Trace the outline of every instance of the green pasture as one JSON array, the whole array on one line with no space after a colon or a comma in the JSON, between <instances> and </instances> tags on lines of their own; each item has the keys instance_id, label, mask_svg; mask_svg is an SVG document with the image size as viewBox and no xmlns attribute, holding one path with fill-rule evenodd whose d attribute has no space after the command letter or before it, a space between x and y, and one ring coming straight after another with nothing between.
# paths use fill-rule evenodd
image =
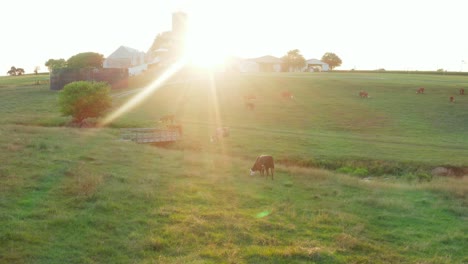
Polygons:
<instances>
[{"instance_id":1,"label":"green pasture","mask_svg":"<svg viewBox=\"0 0 468 264\"><path fill-rule=\"evenodd\" d=\"M35 85L30 76L0 78L0 227L0 263L466 263L468 243L468 197L467 178L417 178L438 165L467 166L468 138L464 133L467 128L468 98L456 95L458 88L467 86L466 77L392 74L315 73L311 74L270 74L198 76L190 79L175 77L129 111L103 128L74 128L67 126L70 119L59 115L56 91L50 91L46 84ZM165 114L174 114L184 129L183 139L176 144L159 147L120 140L120 127L164 127L159 118ZM274 181L249 175L248 171L256 156L262 153L272 154L277 162ZM128 90L113 91L115 110L134 96L125 92L141 87L142 79L136 79ZM230 136L215 144L208 140L217 126L230 126ZM352 176L321 168L342 170L349 167L367 169L368 175ZM254 111L246 109L242 96L252 93L257 96ZM279 93L287 88L294 94L295 100L283 100ZM371 99L358 98L359 89L368 91ZM426 95L416 95L417 87L426 87ZM450 95L457 97L454 105L447 102Z\"/></svg>"},{"instance_id":2,"label":"green pasture","mask_svg":"<svg viewBox=\"0 0 468 264\"><path fill-rule=\"evenodd\" d=\"M191 81L178 80L160 88L136 107L112 123L111 127L153 127L158 125L159 118L166 114L174 114L186 131L181 146L206 150L212 150L209 138L217 126L227 126L231 128L231 136L222 142L222 150L235 156L252 157L260 153L270 153L278 159L294 163L335 169L346 163L370 167L375 174L382 174L386 172L399 173L418 168L427 170L434 166L447 164L455 166L467 166L468 146L468 96L458 96L458 89L468 86L468 79L464 76L442 76L391 74L323 73L301 74L215 75L212 79L208 76ZM243 95L255 94L255 109L251 111L245 107ZM290 90L296 97L292 100L286 100L280 97L280 92ZM366 90L371 98L363 99L358 96L359 90ZM418 87L425 87L426 94L415 94ZM129 96L116 100L122 105ZM455 96L455 103L449 103L449 96ZM382 165L387 168L383 171L377 168Z\"/></svg>"}]
</instances>

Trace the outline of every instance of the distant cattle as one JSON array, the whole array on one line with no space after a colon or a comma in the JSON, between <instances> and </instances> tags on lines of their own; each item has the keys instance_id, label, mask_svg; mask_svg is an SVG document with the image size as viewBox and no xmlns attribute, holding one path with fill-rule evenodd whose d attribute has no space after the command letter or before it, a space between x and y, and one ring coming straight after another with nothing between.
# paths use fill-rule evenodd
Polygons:
<instances>
[{"instance_id":1,"label":"distant cattle","mask_svg":"<svg viewBox=\"0 0 468 264\"><path fill-rule=\"evenodd\" d=\"M424 94L425 88L421 87L422 88L418 88L416 93L419 94Z\"/></svg>"},{"instance_id":2,"label":"distant cattle","mask_svg":"<svg viewBox=\"0 0 468 264\"><path fill-rule=\"evenodd\" d=\"M248 94L250 95L244 95L244 100L248 101L249 100L255 100L256 98L256 96L252 94Z\"/></svg>"},{"instance_id":3,"label":"distant cattle","mask_svg":"<svg viewBox=\"0 0 468 264\"><path fill-rule=\"evenodd\" d=\"M461 95L464 95L465 91L462 87L459 91L460 96Z\"/></svg>"},{"instance_id":4,"label":"distant cattle","mask_svg":"<svg viewBox=\"0 0 468 264\"><path fill-rule=\"evenodd\" d=\"M369 97L368 92L362 90L359 92L359 96L362 98L368 98Z\"/></svg>"},{"instance_id":5,"label":"distant cattle","mask_svg":"<svg viewBox=\"0 0 468 264\"><path fill-rule=\"evenodd\" d=\"M452 95L449 99L451 103L454 103L455 101L455 99Z\"/></svg>"},{"instance_id":6,"label":"distant cattle","mask_svg":"<svg viewBox=\"0 0 468 264\"><path fill-rule=\"evenodd\" d=\"M281 97L285 99L294 99L294 97L292 93L288 91L284 91L281 93Z\"/></svg>"},{"instance_id":7,"label":"distant cattle","mask_svg":"<svg viewBox=\"0 0 468 264\"><path fill-rule=\"evenodd\" d=\"M218 127L215 132L211 137L210 141L213 143L219 141L220 138L227 137L230 135L230 128L228 127Z\"/></svg>"},{"instance_id":8,"label":"distant cattle","mask_svg":"<svg viewBox=\"0 0 468 264\"><path fill-rule=\"evenodd\" d=\"M182 125L180 124L170 124L166 126L168 130L172 131L176 131L179 132L179 135L182 135L183 129L182 130Z\"/></svg>"},{"instance_id":9,"label":"distant cattle","mask_svg":"<svg viewBox=\"0 0 468 264\"><path fill-rule=\"evenodd\" d=\"M246 108L251 109L249 110L254 110L255 108L255 103L250 101L246 102L245 103Z\"/></svg>"},{"instance_id":10,"label":"distant cattle","mask_svg":"<svg viewBox=\"0 0 468 264\"><path fill-rule=\"evenodd\" d=\"M255 163L250 170L250 175L253 176L257 170L258 170L263 177L266 170L266 178L268 178L269 174L270 171L271 173L272 181L274 178L274 161L272 156L266 155L260 155L262 156L258 156L255 162Z\"/></svg>"},{"instance_id":11,"label":"distant cattle","mask_svg":"<svg viewBox=\"0 0 468 264\"><path fill-rule=\"evenodd\" d=\"M162 116L160 119L160 122L169 123L170 121L171 125L174 121L175 117L173 114L169 114L169 115Z\"/></svg>"}]
</instances>

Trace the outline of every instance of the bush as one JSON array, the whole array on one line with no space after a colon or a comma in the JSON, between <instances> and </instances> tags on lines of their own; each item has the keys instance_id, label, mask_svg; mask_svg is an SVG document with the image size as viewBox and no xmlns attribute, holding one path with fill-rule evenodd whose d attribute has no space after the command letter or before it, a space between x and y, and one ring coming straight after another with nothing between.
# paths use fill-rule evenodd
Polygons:
<instances>
[{"instance_id":1,"label":"bush","mask_svg":"<svg viewBox=\"0 0 468 264\"><path fill-rule=\"evenodd\" d=\"M110 87L107 83L101 82L78 81L67 84L62 91L59 92L59 104L61 113L65 116L73 116L73 123L81 124L86 118L100 117L111 107L112 103L110 95Z\"/></svg>"},{"instance_id":2,"label":"bush","mask_svg":"<svg viewBox=\"0 0 468 264\"><path fill-rule=\"evenodd\" d=\"M368 176L369 174L368 170L365 168L356 168L352 174L356 176L362 176L360 177Z\"/></svg>"},{"instance_id":3,"label":"bush","mask_svg":"<svg viewBox=\"0 0 468 264\"><path fill-rule=\"evenodd\" d=\"M348 174L352 174L354 171L354 169L350 167L342 167L338 169L337 172L339 173Z\"/></svg>"}]
</instances>

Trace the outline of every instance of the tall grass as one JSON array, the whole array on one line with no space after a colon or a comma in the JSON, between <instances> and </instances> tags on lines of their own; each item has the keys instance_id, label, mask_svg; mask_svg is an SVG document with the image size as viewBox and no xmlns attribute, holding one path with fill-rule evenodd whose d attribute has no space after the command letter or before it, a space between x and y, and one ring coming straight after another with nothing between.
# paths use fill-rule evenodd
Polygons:
<instances>
[{"instance_id":1,"label":"tall grass","mask_svg":"<svg viewBox=\"0 0 468 264\"><path fill-rule=\"evenodd\" d=\"M112 128L77 129L64 126L46 126L36 120L57 120L62 119L54 109L54 93L42 88L19 86L0 88L0 102L14 106L14 110L0 117L0 263L463 263L468 261L466 256L468 203L466 179L435 178L431 181L410 181L391 175L380 177L356 177L301 164L300 160L335 164L356 168L370 164L370 160L383 160L370 169L390 163L392 168L404 163L435 165L440 162L467 165L463 159L452 155L466 155L462 144L466 140L457 129L447 134L436 129L423 133L415 128L428 126L420 115L414 115L415 129L405 134L391 122L370 124L369 131L360 126L349 130L343 130L342 117L325 116L332 107L325 99L333 94L344 105L370 104L378 101L360 101L349 91L349 98L339 99L346 91L336 83L346 83L345 75L320 75L238 76L225 83L218 80L221 123L231 127L231 135L217 144L210 144L209 137L219 120L210 105L212 93L204 89L208 83L202 80L164 87L145 102L116 121L115 126L134 124L138 126L162 125L156 121L162 114L174 113L184 126L184 140L174 145L162 148L119 140L119 130ZM274 181L248 173L256 155L270 152L277 161ZM237 96L258 89L265 93L265 100L259 100L254 112L247 111ZM299 100L294 102L283 102L271 89L282 90L286 84ZM389 119L398 120L405 115L387 101ZM446 147L451 150L451 154L438 152ZM438 99L427 94L427 98L435 103ZM296 108L302 98L302 108ZM302 120L315 120L311 124Z\"/></svg>"}]
</instances>

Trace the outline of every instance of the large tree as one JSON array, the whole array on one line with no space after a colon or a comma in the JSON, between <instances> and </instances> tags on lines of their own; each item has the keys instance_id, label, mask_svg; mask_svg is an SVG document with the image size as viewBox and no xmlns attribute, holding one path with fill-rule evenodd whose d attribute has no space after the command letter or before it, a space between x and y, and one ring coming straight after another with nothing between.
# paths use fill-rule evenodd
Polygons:
<instances>
[{"instance_id":1,"label":"large tree","mask_svg":"<svg viewBox=\"0 0 468 264\"><path fill-rule=\"evenodd\" d=\"M50 72L55 69L64 68L68 65L67 64L66 61L62 58L57 60L55 59L49 59L45 64L45 65L48 69Z\"/></svg>"},{"instance_id":2,"label":"large tree","mask_svg":"<svg viewBox=\"0 0 468 264\"><path fill-rule=\"evenodd\" d=\"M332 70L336 67L341 66L342 62L342 60L334 53L328 52L323 55L321 60L329 65L330 69Z\"/></svg>"},{"instance_id":3,"label":"large tree","mask_svg":"<svg viewBox=\"0 0 468 264\"><path fill-rule=\"evenodd\" d=\"M284 66L287 71L295 71L299 70L305 66L306 62L305 58L301 55L299 50L297 49L293 49L295 50L290 50L286 55L282 57L282 61Z\"/></svg>"},{"instance_id":4,"label":"large tree","mask_svg":"<svg viewBox=\"0 0 468 264\"><path fill-rule=\"evenodd\" d=\"M25 72L26 71L22 68L16 68L16 74L19 76L23 75Z\"/></svg>"},{"instance_id":5,"label":"large tree","mask_svg":"<svg viewBox=\"0 0 468 264\"><path fill-rule=\"evenodd\" d=\"M162 33L161 33L156 36L154 41L152 45L149 49L147 53L148 59L151 60L158 56L157 51L161 49L165 49L169 50L172 48L172 44L173 40L172 33L171 31L167 31Z\"/></svg>"},{"instance_id":6,"label":"large tree","mask_svg":"<svg viewBox=\"0 0 468 264\"><path fill-rule=\"evenodd\" d=\"M67 60L67 67L70 68L101 68L103 67L104 57L103 55L98 53L92 52L86 52L84 53L80 53L75 55L71 57Z\"/></svg>"},{"instance_id":7,"label":"large tree","mask_svg":"<svg viewBox=\"0 0 468 264\"><path fill-rule=\"evenodd\" d=\"M61 113L65 116L72 116L74 123L80 124L87 118L100 117L111 107L112 103L110 95L110 86L104 82L97 82L80 81L67 84L59 93L59 104Z\"/></svg>"},{"instance_id":8,"label":"large tree","mask_svg":"<svg viewBox=\"0 0 468 264\"><path fill-rule=\"evenodd\" d=\"M6 73L9 74L11 76L15 76L17 74L17 70L15 66L10 67L12 68Z\"/></svg>"}]
</instances>

